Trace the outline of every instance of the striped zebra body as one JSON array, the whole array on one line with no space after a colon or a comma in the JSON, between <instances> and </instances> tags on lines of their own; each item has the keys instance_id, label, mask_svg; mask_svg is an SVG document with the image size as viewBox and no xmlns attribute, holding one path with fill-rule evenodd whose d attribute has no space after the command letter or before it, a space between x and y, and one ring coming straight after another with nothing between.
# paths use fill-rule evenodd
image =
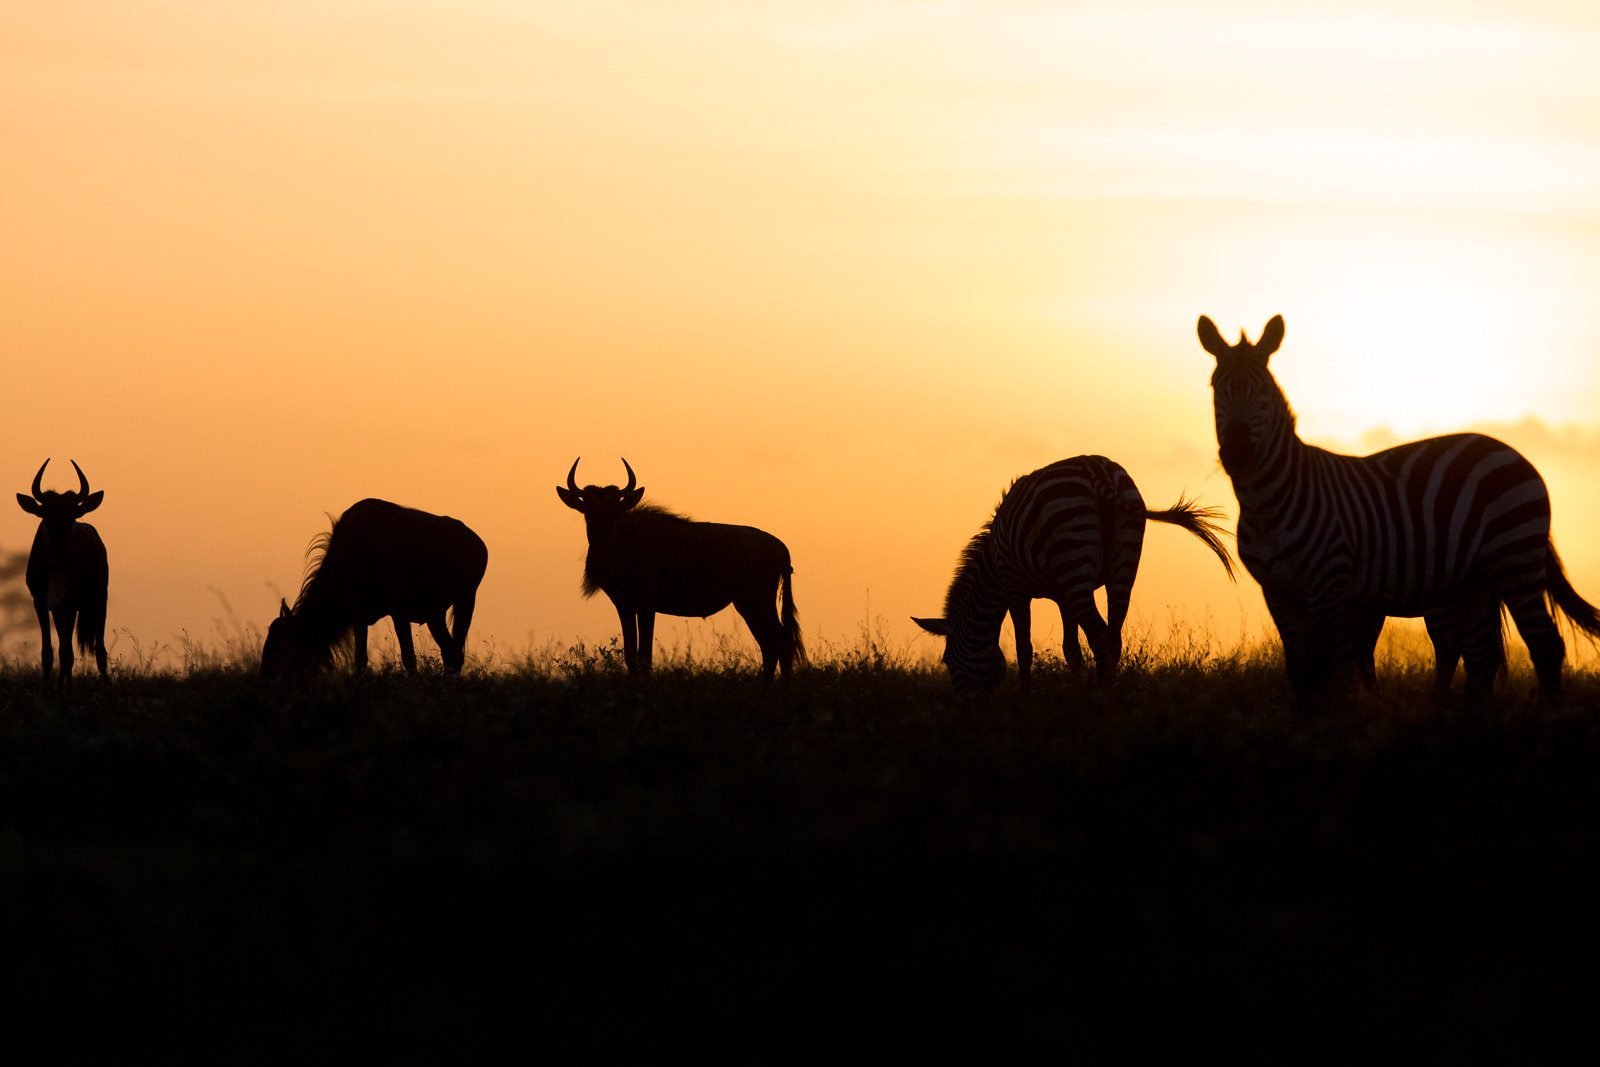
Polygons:
<instances>
[{"instance_id":1,"label":"striped zebra body","mask_svg":"<svg viewBox=\"0 0 1600 1067\"><path fill-rule=\"evenodd\" d=\"M1055 463L1017 479L1003 496L992 517L965 548L946 597L944 616L938 619L915 619L925 629L947 637L944 660L958 688L993 688L1002 680L1006 666L999 645L1002 621L1009 612L1016 636L1019 676L1025 685L1031 669L1031 600L1052 599L1061 611L1064 633L1063 653L1070 666L1082 665L1077 632L1083 630L1102 678L1114 669L1122 651L1121 633L1141 555L1146 519L1180 524L1198 535L1231 567L1226 551L1215 538L1210 512L1183 501L1164 512L1151 512L1124 468L1103 456L1081 456ZM1107 615L1102 620L1093 595L1100 586L1106 589Z\"/></svg>"},{"instance_id":2,"label":"striped zebra body","mask_svg":"<svg viewBox=\"0 0 1600 1067\"><path fill-rule=\"evenodd\" d=\"M1266 365L1282 338L1282 319L1273 319L1258 344L1226 345L1208 319L1201 318L1201 344L1219 360L1212 380L1220 453L1240 501L1239 554L1246 568L1260 584L1281 638L1292 685L1301 702L1316 702L1351 674L1371 676L1373 648L1386 616L1423 616L1436 649L1438 688L1446 690L1459 660L1466 658L1470 699L1485 697L1504 666L1502 604L1526 641L1545 694L1556 693L1566 646L1545 603L1548 594L1581 625L1600 619L1567 585L1551 542L1549 493L1534 466L1510 446L1482 434L1455 434L1405 444L1367 456L1342 455L1307 445L1296 434L1293 414Z\"/></svg>"}]
</instances>

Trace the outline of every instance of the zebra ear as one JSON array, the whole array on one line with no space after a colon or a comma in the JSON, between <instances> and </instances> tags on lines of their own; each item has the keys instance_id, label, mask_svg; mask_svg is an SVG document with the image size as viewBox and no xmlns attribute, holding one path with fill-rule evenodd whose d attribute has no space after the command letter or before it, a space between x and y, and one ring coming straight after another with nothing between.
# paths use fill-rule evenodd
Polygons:
<instances>
[{"instance_id":1,"label":"zebra ear","mask_svg":"<svg viewBox=\"0 0 1600 1067\"><path fill-rule=\"evenodd\" d=\"M1284 338L1285 326L1282 315L1276 315L1269 321L1255 347L1256 354L1265 362L1280 346Z\"/></svg>"},{"instance_id":2,"label":"zebra ear","mask_svg":"<svg viewBox=\"0 0 1600 1067\"><path fill-rule=\"evenodd\" d=\"M1213 321L1207 316L1201 316L1198 322L1197 332L1203 348L1215 357L1220 359L1231 350L1229 345L1224 341Z\"/></svg>"},{"instance_id":3,"label":"zebra ear","mask_svg":"<svg viewBox=\"0 0 1600 1067\"><path fill-rule=\"evenodd\" d=\"M947 620L943 618L927 618L911 617L913 622L926 632L940 636L949 636L949 625Z\"/></svg>"}]
</instances>

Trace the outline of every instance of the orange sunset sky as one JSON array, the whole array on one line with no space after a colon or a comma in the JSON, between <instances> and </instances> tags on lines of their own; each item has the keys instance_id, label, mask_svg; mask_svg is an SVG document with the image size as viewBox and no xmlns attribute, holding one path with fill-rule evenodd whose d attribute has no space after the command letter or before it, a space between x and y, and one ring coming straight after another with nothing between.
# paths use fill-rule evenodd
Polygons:
<instances>
[{"instance_id":1,"label":"orange sunset sky","mask_svg":"<svg viewBox=\"0 0 1600 1067\"><path fill-rule=\"evenodd\" d=\"M1600 9L1590 2L932 2L543 3L520 0L311 0L88 3L10 4L0 18L0 344L7 372L0 469L19 492L48 455L47 487L70 487L76 458L107 497L93 519L110 548L113 657L189 634L209 641L225 597L242 622L263 626L298 585L306 542L355 499L374 495L465 519L491 548L469 654L607 639L617 628L609 602L579 598L583 524L552 492L578 454L581 482L620 482L625 455L654 499L699 518L761 525L791 546L801 617L814 647L853 643L870 619L893 641L934 653L906 616L937 613L956 555L1014 476L1080 452L1117 458L1156 508L1187 492L1236 508L1215 456L1206 356L1193 333L1202 312L1230 333L1284 314L1288 339L1272 363L1310 442L1359 452L1430 432L1482 427L1526 452L1551 484L1557 541L1580 593L1600 593L1600 201ZM1134 599L1133 627L1206 624L1226 643L1267 623L1255 583L1229 584L1202 546L1177 530L1152 526ZM662 645L740 632L731 612L707 624L661 624ZM11 506L0 546L26 548L36 522ZM1038 644L1059 641L1059 619L1039 604Z\"/></svg>"}]
</instances>

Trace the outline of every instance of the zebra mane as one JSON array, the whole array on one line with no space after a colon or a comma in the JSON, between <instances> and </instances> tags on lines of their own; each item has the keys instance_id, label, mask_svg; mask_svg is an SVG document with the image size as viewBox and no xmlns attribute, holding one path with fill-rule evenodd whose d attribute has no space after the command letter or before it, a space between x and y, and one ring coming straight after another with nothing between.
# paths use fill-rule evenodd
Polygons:
<instances>
[{"instance_id":1,"label":"zebra mane","mask_svg":"<svg viewBox=\"0 0 1600 1067\"><path fill-rule=\"evenodd\" d=\"M956 570L946 594L943 618L953 621L969 601L978 578L977 571L980 560L985 556L992 535L994 523L1007 496L1018 480L1013 478L1012 483L1003 491L992 515L978 530L963 549L958 559Z\"/></svg>"}]
</instances>

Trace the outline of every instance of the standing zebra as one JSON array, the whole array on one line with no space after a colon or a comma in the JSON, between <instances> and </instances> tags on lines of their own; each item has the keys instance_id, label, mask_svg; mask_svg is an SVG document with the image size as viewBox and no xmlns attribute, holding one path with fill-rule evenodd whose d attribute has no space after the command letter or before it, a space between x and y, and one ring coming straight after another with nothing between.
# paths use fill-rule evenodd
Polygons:
<instances>
[{"instance_id":1,"label":"standing zebra","mask_svg":"<svg viewBox=\"0 0 1600 1067\"><path fill-rule=\"evenodd\" d=\"M1550 501L1536 468L1512 448L1483 434L1457 434L1416 441L1367 456L1341 455L1305 444L1296 433L1294 416L1266 363L1285 335L1279 315L1268 323L1257 343L1226 344L1208 317L1198 319L1199 342L1217 359L1212 381L1220 458L1241 504L1237 543L1246 570L1259 582L1283 643L1286 667L1298 704L1310 706L1356 674L1370 673L1372 646L1386 616L1425 616L1438 655L1436 690L1443 695L1462 657L1466 663L1469 704L1486 699L1504 665L1502 604L1529 648L1544 700L1558 695L1565 646L1545 600L1590 634L1600 634L1600 613L1569 584L1550 536Z\"/></svg>"},{"instance_id":2,"label":"standing zebra","mask_svg":"<svg viewBox=\"0 0 1600 1067\"><path fill-rule=\"evenodd\" d=\"M993 515L963 550L940 618L912 618L924 630L947 638L943 659L958 690L993 689L1003 679L1006 664L998 643L1002 621L1009 611L1016 639L1019 680L1028 683L1032 658L1030 600L1042 597L1056 601L1063 619L1065 659L1075 668L1082 663L1077 631L1084 630L1101 679L1107 678L1121 657L1123 625L1142 550L1146 520L1169 523L1190 531L1215 552L1231 579L1234 567L1214 521L1220 514L1182 499L1165 511L1150 511L1125 469L1105 457L1094 455L1062 460L1017 479L1004 494ZM1107 619L1101 619L1092 594L1103 585L1107 591Z\"/></svg>"}]
</instances>

